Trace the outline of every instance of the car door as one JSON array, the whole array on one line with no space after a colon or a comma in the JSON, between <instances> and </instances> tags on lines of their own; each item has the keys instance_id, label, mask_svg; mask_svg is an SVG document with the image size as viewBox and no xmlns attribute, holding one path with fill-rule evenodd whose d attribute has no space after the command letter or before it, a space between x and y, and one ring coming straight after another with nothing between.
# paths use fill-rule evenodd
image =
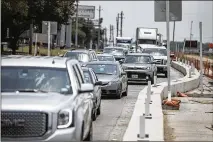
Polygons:
<instances>
[{"instance_id":1,"label":"car door","mask_svg":"<svg viewBox=\"0 0 213 142\"><path fill-rule=\"evenodd\" d=\"M122 93L125 89L125 80L123 79L125 79L123 75L120 73L122 73L121 66L119 63L118 68L119 78L122 84Z\"/></svg>"},{"instance_id":2,"label":"car door","mask_svg":"<svg viewBox=\"0 0 213 142\"><path fill-rule=\"evenodd\" d=\"M92 115L92 107L93 109L92 95L89 93L83 93L78 95L82 95L78 97L81 98L78 100L83 102L81 102L82 106L84 115L84 129L85 131L84 130L85 134L83 135L86 135L90 128L90 123L92 120L91 121ZM81 88L81 84L85 83L84 81L83 72L79 67L77 64L75 65L73 65L74 70L79 81L80 86Z\"/></svg>"},{"instance_id":3,"label":"car door","mask_svg":"<svg viewBox=\"0 0 213 142\"><path fill-rule=\"evenodd\" d=\"M97 106L99 106L101 98L101 86L100 85L96 85L93 87L95 88L94 91L97 98ZM96 83L98 80L97 76L96 75L92 69L90 70L92 71L90 71L95 85L95 81Z\"/></svg>"},{"instance_id":4,"label":"car door","mask_svg":"<svg viewBox=\"0 0 213 142\"><path fill-rule=\"evenodd\" d=\"M127 75L122 75L123 79L124 89L125 90L127 86ZM124 73L125 72L122 67L123 66L120 66L121 70L121 73Z\"/></svg>"}]
</instances>

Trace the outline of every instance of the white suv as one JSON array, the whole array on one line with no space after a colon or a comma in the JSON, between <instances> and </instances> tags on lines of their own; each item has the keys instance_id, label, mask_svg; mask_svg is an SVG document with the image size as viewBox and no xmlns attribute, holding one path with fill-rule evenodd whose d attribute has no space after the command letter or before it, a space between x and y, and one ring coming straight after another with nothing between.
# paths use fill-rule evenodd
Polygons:
<instances>
[{"instance_id":1,"label":"white suv","mask_svg":"<svg viewBox=\"0 0 213 142\"><path fill-rule=\"evenodd\" d=\"M84 83L84 79L83 72L78 61L59 57L44 57L22 56L7 56L2 57L1 78L2 107L1 118L1 133L2 141L59 141L63 142L70 141L81 141L83 140L92 141L93 126L92 119L92 115L93 103L91 93L93 90L93 85Z\"/></svg>"},{"instance_id":2,"label":"white suv","mask_svg":"<svg viewBox=\"0 0 213 142\"><path fill-rule=\"evenodd\" d=\"M150 46L142 47L141 46L142 53L147 53L153 56L154 59L157 67L157 73L161 73L165 74L165 77L167 77L167 51L166 47L162 46L152 45L148 45Z\"/></svg>"}]
</instances>

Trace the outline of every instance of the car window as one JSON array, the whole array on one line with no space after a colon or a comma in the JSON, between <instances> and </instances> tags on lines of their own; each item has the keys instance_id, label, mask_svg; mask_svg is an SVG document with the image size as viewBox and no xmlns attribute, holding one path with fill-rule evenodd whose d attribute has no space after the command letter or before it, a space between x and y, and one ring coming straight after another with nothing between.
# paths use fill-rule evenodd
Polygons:
<instances>
[{"instance_id":1,"label":"car window","mask_svg":"<svg viewBox=\"0 0 213 142\"><path fill-rule=\"evenodd\" d=\"M125 59L124 63L143 63L141 64L145 63L144 64L150 63L151 59L150 56L136 55L127 55Z\"/></svg>"},{"instance_id":2,"label":"car window","mask_svg":"<svg viewBox=\"0 0 213 142\"><path fill-rule=\"evenodd\" d=\"M95 73L98 74L114 75L116 75L118 72L118 67L117 69L118 66L114 64L88 64L87 67L92 68Z\"/></svg>"},{"instance_id":3,"label":"car window","mask_svg":"<svg viewBox=\"0 0 213 142\"><path fill-rule=\"evenodd\" d=\"M89 61L89 57L88 54L81 52L68 52L63 56L65 57L72 58L70 59L75 59L81 62L88 62Z\"/></svg>"},{"instance_id":4,"label":"car window","mask_svg":"<svg viewBox=\"0 0 213 142\"><path fill-rule=\"evenodd\" d=\"M93 52L94 58L96 61L97 59L97 57L95 52Z\"/></svg>"},{"instance_id":5,"label":"car window","mask_svg":"<svg viewBox=\"0 0 213 142\"><path fill-rule=\"evenodd\" d=\"M79 87L81 87L82 82L83 84L81 77L81 76L78 70L76 65L73 65L74 70L76 73L77 78L79 82Z\"/></svg>"},{"instance_id":6,"label":"car window","mask_svg":"<svg viewBox=\"0 0 213 142\"><path fill-rule=\"evenodd\" d=\"M69 77L68 71L65 69L52 68L40 67L2 67L1 70L1 91L4 92L8 92L25 91L29 90L34 91L38 90L36 91L54 92L61 93L62 89L66 88L69 91L66 93L72 94L72 86L71 81Z\"/></svg>"},{"instance_id":7,"label":"car window","mask_svg":"<svg viewBox=\"0 0 213 142\"><path fill-rule=\"evenodd\" d=\"M95 80L93 81L97 82L98 80L97 76L96 75L93 70L91 72L93 77Z\"/></svg>"},{"instance_id":8,"label":"car window","mask_svg":"<svg viewBox=\"0 0 213 142\"><path fill-rule=\"evenodd\" d=\"M76 64L78 72L79 72L80 76L81 82L84 83L84 78L83 73L79 64Z\"/></svg>"},{"instance_id":9,"label":"car window","mask_svg":"<svg viewBox=\"0 0 213 142\"><path fill-rule=\"evenodd\" d=\"M83 71L85 83L93 83L92 78L88 70L85 70Z\"/></svg>"}]
</instances>

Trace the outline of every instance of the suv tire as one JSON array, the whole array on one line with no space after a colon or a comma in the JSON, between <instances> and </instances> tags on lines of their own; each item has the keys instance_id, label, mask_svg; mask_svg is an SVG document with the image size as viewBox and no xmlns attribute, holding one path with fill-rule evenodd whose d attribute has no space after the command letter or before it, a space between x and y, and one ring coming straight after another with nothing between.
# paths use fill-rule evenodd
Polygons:
<instances>
[{"instance_id":1,"label":"suv tire","mask_svg":"<svg viewBox=\"0 0 213 142\"><path fill-rule=\"evenodd\" d=\"M101 101L97 110L97 115L100 115L101 113Z\"/></svg>"},{"instance_id":2,"label":"suv tire","mask_svg":"<svg viewBox=\"0 0 213 142\"><path fill-rule=\"evenodd\" d=\"M168 75L167 71L164 73L166 78L168 77Z\"/></svg>"},{"instance_id":3,"label":"suv tire","mask_svg":"<svg viewBox=\"0 0 213 142\"><path fill-rule=\"evenodd\" d=\"M123 96L127 96L128 94L128 86L127 84L126 90L123 94Z\"/></svg>"},{"instance_id":4,"label":"suv tire","mask_svg":"<svg viewBox=\"0 0 213 142\"><path fill-rule=\"evenodd\" d=\"M95 121L97 117L97 109L95 108L93 109L92 120Z\"/></svg>"},{"instance_id":5,"label":"suv tire","mask_svg":"<svg viewBox=\"0 0 213 142\"><path fill-rule=\"evenodd\" d=\"M89 133L88 134L84 141L93 141L93 122L91 121Z\"/></svg>"}]
</instances>

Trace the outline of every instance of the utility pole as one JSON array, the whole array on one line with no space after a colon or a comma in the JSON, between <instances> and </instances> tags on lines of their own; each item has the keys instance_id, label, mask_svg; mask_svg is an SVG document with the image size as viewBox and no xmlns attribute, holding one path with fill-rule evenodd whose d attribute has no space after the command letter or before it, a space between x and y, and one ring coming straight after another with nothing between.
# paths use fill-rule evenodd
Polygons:
<instances>
[{"instance_id":1,"label":"utility pole","mask_svg":"<svg viewBox=\"0 0 213 142\"><path fill-rule=\"evenodd\" d=\"M116 35L118 38L119 34L119 21L120 15L119 12L116 18Z\"/></svg>"},{"instance_id":2,"label":"utility pole","mask_svg":"<svg viewBox=\"0 0 213 142\"><path fill-rule=\"evenodd\" d=\"M32 54L32 50L33 40L33 23L32 10L32 2L34 1L30 0L30 12L29 10L31 18L30 31L29 29L30 34L29 37L30 35L29 42L29 54Z\"/></svg>"},{"instance_id":3,"label":"utility pole","mask_svg":"<svg viewBox=\"0 0 213 142\"><path fill-rule=\"evenodd\" d=\"M105 36L104 40L105 42L104 46L108 45L107 44L107 28L105 28Z\"/></svg>"},{"instance_id":4,"label":"utility pole","mask_svg":"<svg viewBox=\"0 0 213 142\"><path fill-rule=\"evenodd\" d=\"M193 21L191 21L190 34L190 45L189 50L191 50L191 45L192 33L192 27Z\"/></svg>"},{"instance_id":5,"label":"utility pole","mask_svg":"<svg viewBox=\"0 0 213 142\"><path fill-rule=\"evenodd\" d=\"M114 45L114 26L112 24L112 35L113 47Z\"/></svg>"},{"instance_id":6,"label":"utility pole","mask_svg":"<svg viewBox=\"0 0 213 142\"><path fill-rule=\"evenodd\" d=\"M110 23L110 31L109 40L111 43L112 39L112 25Z\"/></svg>"},{"instance_id":7,"label":"utility pole","mask_svg":"<svg viewBox=\"0 0 213 142\"><path fill-rule=\"evenodd\" d=\"M100 4L99 6L99 10L98 8L99 13L99 17L98 22L99 25L97 26L99 27L98 34L98 45L96 50L99 49L100 45L100 39L101 25L100 21L101 17L101 9L102 11Z\"/></svg>"},{"instance_id":8,"label":"utility pole","mask_svg":"<svg viewBox=\"0 0 213 142\"><path fill-rule=\"evenodd\" d=\"M77 48L78 44L78 1L76 1L76 25L75 38L75 45Z\"/></svg>"},{"instance_id":9,"label":"utility pole","mask_svg":"<svg viewBox=\"0 0 213 142\"><path fill-rule=\"evenodd\" d=\"M121 38L123 34L123 20L124 16L123 18L124 15L122 10L121 12L121 16L120 29L120 34Z\"/></svg>"},{"instance_id":10,"label":"utility pole","mask_svg":"<svg viewBox=\"0 0 213 142\"><path fill-rule=\"evenodd\" d=\"M175 22L174 20L173 31L173 42L174 44L175 36Z\"/></svg>"}]
</instances>

